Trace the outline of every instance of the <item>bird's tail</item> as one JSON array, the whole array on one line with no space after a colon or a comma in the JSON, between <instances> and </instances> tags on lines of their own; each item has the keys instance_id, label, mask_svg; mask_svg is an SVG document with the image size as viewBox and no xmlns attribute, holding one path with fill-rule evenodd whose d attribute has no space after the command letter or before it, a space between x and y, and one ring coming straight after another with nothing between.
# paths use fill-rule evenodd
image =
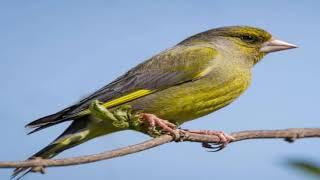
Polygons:
<instances>
[{"instance_id":1,"label":"bird's tail","mask_svg":"<svg viewBox=\"0 0 320 180\"><path fill-rule=\"evenodd\" d=\"M84 119L79 119L75 120L59 137L47 146L29 158L29 160L37 158L48 159L52 158L60 153L65 150L73 147L103 134L99 134L91 127L90 128L90 124L88 120L83 118ZM11 177L11 179L16 179L14 178L20 179L27 174L32 171L32 168L27 168L21 167L23 168L16 168L13 173ZM23 173L24 172L25 173L18 177L19 174ZM104 130L104 134L107 134L106 130L105 132Z\"/></svg>"}]
</instances>

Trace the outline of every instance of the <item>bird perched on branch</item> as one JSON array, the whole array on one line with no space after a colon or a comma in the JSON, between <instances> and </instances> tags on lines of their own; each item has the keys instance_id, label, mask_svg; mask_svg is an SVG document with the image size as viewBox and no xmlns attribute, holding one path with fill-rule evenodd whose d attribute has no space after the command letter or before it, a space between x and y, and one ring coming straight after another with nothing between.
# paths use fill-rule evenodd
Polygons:
<instances>
[{"instance_id":1,"label":"bird perched on branch","mask_svg":"<svg viewBox=\"0 0 320 180\"><path fill-rule=\"evenodd\" d=\"M227 106L242 94L250 85L252 69L266 54L277 51L296 48L295 45L276 39L269 33L259 28L244 26L231 26L212 29L192 36L179 43L175 46L156 55L136 66L112 82L76 104L54 114L39 119L29 123L26 127L35 128L31 133L67 121L72 121L71 125L55 140L46 147L34 155L29 159L38 158L52 158L63 151L94 138L100 136L123 130L132 129L151 134L156 131L173 133L177 126L187 121L193 120ZM218 135L222 143L225 144L232 140L231 136L219 131L190 131L194 133ZM17 168L14 172L13 177L24 171L29 172L33 170L29 168Z\"/></svg>"}]
</instances>

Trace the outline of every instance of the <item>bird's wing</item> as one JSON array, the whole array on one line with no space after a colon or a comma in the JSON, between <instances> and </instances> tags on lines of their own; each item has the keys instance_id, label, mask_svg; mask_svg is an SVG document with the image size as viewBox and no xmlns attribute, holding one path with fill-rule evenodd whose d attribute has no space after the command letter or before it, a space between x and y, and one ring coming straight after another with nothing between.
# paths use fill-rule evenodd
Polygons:
<instances>
[{"instance_id":1,"label":"bird's wing","mask_svg":"<svg viewBox=\"0 0 320 180\"><path fill-rule=\"evenodd\" d=\"M32 122L27 125L27 127L39 128L43 129L44 128L81 115L85 115L89 113L88 108L92 101L96 99L104 103L105 108L109 108L120 105L155 92L161 90L190 81L194 81L204 76L210 72L213 63L213 61L217 55L217 51L212 47L203 45L187 46L183 46L181 45L165 51L140 64L112 82L76 104L57 113Z\"/></svg>"},{"instance_id":2,"label":"bird's wing","mask_svg":"<svg viewBox=\"0 0 320 180\"><path fill-rule=\"evenodd\" d=\"M80 101L81 105L71 113L76 113L88 107L92 100L97 99L102 102L105 102L105 106L108 108L116 106L152 93L156 91L168 88L179 84L198 79L205 75L210 71L212 62L217 53L213 48L201 46L184 46L171 49L159 54L134 68L108 85L102 88L88 97Z\"/></svg>"}]
</instances>

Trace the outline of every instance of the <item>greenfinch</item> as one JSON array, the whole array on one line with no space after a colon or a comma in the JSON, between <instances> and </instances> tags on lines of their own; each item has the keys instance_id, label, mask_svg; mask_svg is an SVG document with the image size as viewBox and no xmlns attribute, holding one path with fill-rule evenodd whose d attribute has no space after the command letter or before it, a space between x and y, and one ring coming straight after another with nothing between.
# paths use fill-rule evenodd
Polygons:
<instances>
[{"instance_id":1,"label":"greenfinch","mask_svg":"<svg viewBox=\"0 0 320 180\"><path fill-rule=\"evenodd\" d=\"M170 133L178 126L185 122L199 118L226 106L239 97L249 86L251 79L253 67L268 53L298 47L292 44L276 39L269 33L263 29L246 26L232 26L213 29L194 35L143 62L115 80L81 101L54 114L41 118L30 123L26 127L35 128L31 133L67 121L72 121L71 125L53 142L30 158L51 158L65 150L97 137L123 130L133 129L143 132L150 132L141 127L149 129L157 128ZM233 137L218 131L189 131L194 133L219 135L222 143L230 141ZM17 168L14 172L12 177L16 177L20 173L24 171L29 172L28 168Z\"/></svg>"}]
</instances>

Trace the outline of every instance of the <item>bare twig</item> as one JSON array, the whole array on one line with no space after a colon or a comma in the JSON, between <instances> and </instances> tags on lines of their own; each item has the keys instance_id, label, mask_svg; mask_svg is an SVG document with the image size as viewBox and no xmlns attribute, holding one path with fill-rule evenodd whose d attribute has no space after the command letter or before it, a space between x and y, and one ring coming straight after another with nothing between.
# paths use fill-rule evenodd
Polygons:
<instances>
[{"instance_id":1,"label":"bare twig","mask_svg":"<svg viewBox=\"0 0 320 180\"><path fill-rule=\"evenodd\" d=\"M138 152L158 146L167 143L171 142L175 140L172 136L168 135L162 135L162 136L137 144L114 150L91 155L75 157L71 158L59 159L40 159L28 160L24 161L0 162L0 168L6 168L29 167L48 167L65 166L76 165L94 162L113 158L130 154ZM287 140L288 142L292 142L296 139L301 138L305 138L320 137L320 128L291 128L293 129L275 130L264 130L244 131L232 133L230 134L236 139L230 143L243 140L252 139L281 138ZM179 138L185 141L195 142L210 143L219 143L219 138L215 136L203 135L196 134L190 133L186 133L183 137Z\"/></svg>"}]
</instances>

